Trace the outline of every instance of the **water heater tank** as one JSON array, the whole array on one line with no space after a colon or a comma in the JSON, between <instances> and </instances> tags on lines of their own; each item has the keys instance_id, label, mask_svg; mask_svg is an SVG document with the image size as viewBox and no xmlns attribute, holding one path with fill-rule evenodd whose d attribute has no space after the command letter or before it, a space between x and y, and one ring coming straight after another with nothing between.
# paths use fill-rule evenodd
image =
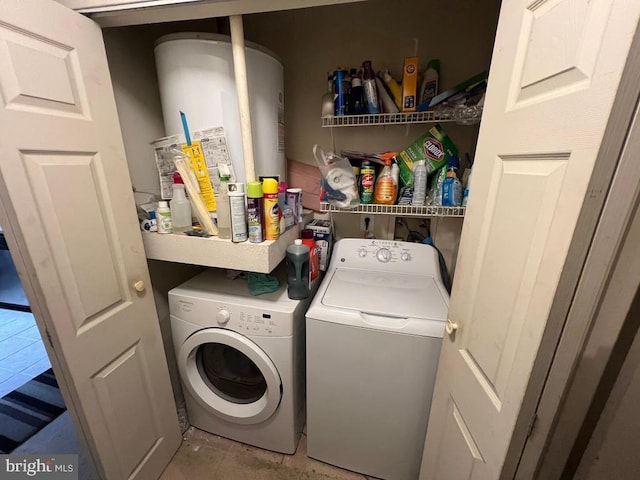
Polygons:
<instances>
[{"instance_id":1,"label":"water heater tank","mask_svg":"<svg viewBox=\"0 0 640 480\"><path fill-rule=\"evenodd\" d=\"M200 33L181 33L163 36L156 42L155 55L166 135L182 134L183 130L179 111L185 112L191 132L213 127L224 126L229 152L238 182L246 182L239 114L230 37L216 34ZM255 168L256 176L279 176L281 180L286 178L286 166L284 140L283 65L274 54L251 42L245 42L246 61Z\"/></svg>"}]
</instances>

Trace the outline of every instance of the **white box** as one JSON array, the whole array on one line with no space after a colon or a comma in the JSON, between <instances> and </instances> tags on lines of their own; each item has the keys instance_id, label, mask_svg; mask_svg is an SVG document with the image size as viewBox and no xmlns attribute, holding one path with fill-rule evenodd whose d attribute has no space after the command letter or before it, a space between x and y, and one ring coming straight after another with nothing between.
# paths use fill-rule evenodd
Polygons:
<instances>
[{"instance_id":1,"label":"white box","mask_svg":"<svg viewBox=\"0 0 640 480\"><path fill-rule=\"evenodd\" d=\"M314 219L304 227L311 230L312 230L318 251L320 268L321 271L326 271L329 262L332 245L331 222L328 220L318 219Z\"/></svg>"}]
</instances>

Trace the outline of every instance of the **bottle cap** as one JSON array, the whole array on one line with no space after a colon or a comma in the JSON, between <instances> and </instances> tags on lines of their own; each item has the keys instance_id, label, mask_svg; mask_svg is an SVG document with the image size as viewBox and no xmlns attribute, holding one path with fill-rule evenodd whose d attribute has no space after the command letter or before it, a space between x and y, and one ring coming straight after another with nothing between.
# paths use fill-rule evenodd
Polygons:
<instances>
[{"instance_id":1,"label":"bottle cap","mask_svg":"<svg viewBox=\"0 0 640 480\"><path fill-rule=\"evenodd\" d=\"M263 193L266 194L277 194L278 192L278 182L276 179L272 178L265 178L263 181L262 185Z\"/></svg>"},{"instance_id":2,"label":"bottle cap","mask_svg":"<svg viewBox=\"0 0 640 480\"><path fill-rule=\"evenodd\" d=\"M285 193L287 190L288 186L287 182L283 181L280 181L278 185L278 193Z\"/></svg>"},{"instance_id":3,"label":"bottle cap","mask_svg":"<svg viewBox=\"0 0 640 480\"><path fill-rule=\"evenodd\" d=\"M229 183L227 184L228 188L228 192L231 193L236 192L234 193L244 194L244 184L242 183Z\"/></svg>"},{"instance_id":4,"label":"bottle cap","mask_svg":"<svg viewBox=\"0 0 640 480\"><path fill-rule=\"evenodd\" d=\"M389 81L393 80L393 78L390 74L388 70L385 70L383 73L383 77L384 81L388 83Z\"/></svg>"},{"instance_id":5,"label":"bottle cap","mask_svg":"<svg viewBox=\"0 0 640 480\"><path fill-rule=\"evenodd\" d=\"M159 208L168 208L168 202L166 201L159 201Z\"/></svg>"},{"instance_id":6,"label":"bottle cap","mask_svg":"<svg viewBox=\"0 0 640 480\"><path fill-rule=\"evenodd\" d=\"M304 239L313 239L313 231L310 229L303 229L301 232L301 238Z\"/></svg>"},{"instance_id":7,"label":"bottle cap","mask_svg":"<svg viewBox=\"0 0 640 480\"><path fill-rule=\"evenodd\" d=\"M177 170L173 175L173 184L184 184L184 183L180 174Z\"/></svg>"},{"instance_id":8,"label":"bottle cap","mask_svg":"<svg viewBox=\"0 0 640 480\"><path fill-rule=\"evenodd\" d=\"M295 239L294 242L295 245L302 245L302 240L300 239Z\"/></svg>"},{"instance_id":9,"label":"bottle cap","mask_svg":"<svg viewBox=\"0 0 640 480\"><path fill-rule=\"evenodd\" d=\"M254 182L249 182L247 185L247 196L251 198L258 198L263 197L263 194L262 183L257 181L252 181Z\"/></svg>"}]
</instances>

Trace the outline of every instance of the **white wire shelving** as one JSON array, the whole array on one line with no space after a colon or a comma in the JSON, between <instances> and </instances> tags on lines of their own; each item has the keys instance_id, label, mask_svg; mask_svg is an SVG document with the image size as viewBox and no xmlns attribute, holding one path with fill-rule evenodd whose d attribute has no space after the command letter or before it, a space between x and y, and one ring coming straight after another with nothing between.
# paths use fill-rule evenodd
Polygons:
<instances>
[{"instance_id":1,"label":"white wire shelving","mask_svg":"<svg viewBox=\"0 0 640 480\"><path fill-rule=\"evenodd\" d=\"M351 115L335 116L331 115L321 117L321 127L327 127L371 126L381 125L406 124L413 124L435 122L455 122L463 124L474 124L480 121L481 110L478 106L464 111L450 109L446 109L418 112L377 114L369 115Z\"/></svg>"},{"instance_id":2,"label":"white wire shelving","mask_svg":"<svg viewBox=\"0 0 640 480\"><path fill-rule=\"evenodd\" d=\"M345 209L336 207L325 202L320 202L321 212L349 213L354 214L364 213L369 214L391 215L403 217L464 217L465 213L466 207L419 206L405 205L362 204L352 209Z\"/></svg>"}]
</instances>

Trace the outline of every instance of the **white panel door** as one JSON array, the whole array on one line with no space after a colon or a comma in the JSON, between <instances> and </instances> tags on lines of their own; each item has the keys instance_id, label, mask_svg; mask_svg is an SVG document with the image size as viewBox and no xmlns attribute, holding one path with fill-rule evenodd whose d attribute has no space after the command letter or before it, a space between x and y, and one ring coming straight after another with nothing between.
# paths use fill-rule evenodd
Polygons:
<instances>
[{"instance_id":1,"label":"white panel door","mask_svg":"<svg viewBox=\"0 0 640 480\"><path fill-rule=\"evenodd\" d=\"M0 189L17 237L25 241L17 248L34 270L28 273L53 341L59 372L67 385L83 429L104 476L110 479L156 479L179 446L181 438L133 197L101 33L98 24L50 0L1 0L0 11Z\"/></svg>"},{"instance_id":2,"label":"white panel door","mask_svg":"<svg viewBox=\"0 0 640 480\"><path fill-rule=\"evenodd\" d=\"M444 340L421 470L421 480L499 479L513 430L583 201L618 85L639 16L640 4L637 0L614 1L610 0L506 0L502 5L495 44L467 212L463 229L448 319L458 327Z\"/></svg>"}]
</instances>

